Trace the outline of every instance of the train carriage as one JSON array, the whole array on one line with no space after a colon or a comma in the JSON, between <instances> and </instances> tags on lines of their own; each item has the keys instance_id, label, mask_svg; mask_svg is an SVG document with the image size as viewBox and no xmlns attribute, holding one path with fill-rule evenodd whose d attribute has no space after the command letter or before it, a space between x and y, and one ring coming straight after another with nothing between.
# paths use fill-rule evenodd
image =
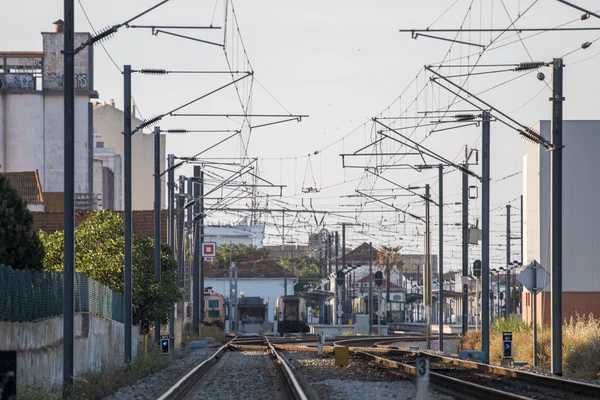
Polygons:
<instances>
[{"instance_id":1,"label":"train carriage","mask_svg":"<svg viewBox=\"0 0 600 400\"><path fill-rule=\"evenodd\" d=\"M307 319L307 312L306 299L299 296L282 296L277 299L275 313L275 321L278 325L278 331L282 333L305 333L310 331Z\"/></svg>"},{"instance_id":2,"label":"train carriage","mask_svg":"<svg viewBox=\"0 0 600 400\"><path fill-rule=\"evenodd\" d=\"M205 289L204 297L205 307L204 324L208 326L214 326L218 327L222 329L224 327L225 315L225 300L223 296L215 291L209 287Z\"/></svg>"}]
</instances>

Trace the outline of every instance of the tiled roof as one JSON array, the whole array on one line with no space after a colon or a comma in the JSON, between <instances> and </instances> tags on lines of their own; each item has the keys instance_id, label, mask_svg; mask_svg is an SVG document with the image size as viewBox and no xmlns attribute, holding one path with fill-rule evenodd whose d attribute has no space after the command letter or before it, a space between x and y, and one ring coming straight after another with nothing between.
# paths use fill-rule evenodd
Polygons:
<instances>
[{"instance_id":1,"label":"tiled roof","mask_svg":"<svg viewBox=\"0 0 600 400\"><path fill-rule=\"evenodd\" d=\"M34 220L33 228L37 231L41 230L47 233L52 233L64 229L64 212L32 212ZM134 210L132 214L133 233L146 236L153 238L154 234L154 210ZM168 210L161 210L161 242L168 242ZM81 212L75 214L75 224L77 226L86 219L90 212ZM124 211L116 211L122 214Z\"/></svg>"},{"instance_id":2,"label":"tiled roof","mask_svg":"<svg viewBox=\"0 0 600 400\"><path fill-rule=\"evenodd\" d=\"M369 244L365 242L345 255L345 259L346 263L350 264L359 263L369 263ZM377 258L378 254L377 249L373 245L372 252L373 262L375 265Z\"/></svg>"},{"instance_id":3,"label":"tiled roof","mask_svg":"<svg viewBox=\"0 0 600 400\"><path fill-rule=\"evenodd\" d=\"M12 187L17 190L21 198L29 204L43 204L43 198L38 171L34 171L14 172L6 172L1 174L7 177Z\"/></svg>"},{"instance_id":4,"label":"tiled roof","mask_svg":"<svg viewBox=\"0 0 600 400\"><path fill-rule=\"evenodd\" d=\"M368 282L369 282L369 275L366 275L356 281L357 283ZM392 282L390 284L390 288L393 289L399 289L402 288L398 285ZM386 287L387 280L386 280L384 276L382 287ZM373 285L376 285L374 284L375 280L375 275L374 273L372 274L373 278Z\"/></svg>"},{"instance_id":5,"label":"tiled roof","mask_svg":"<svg viewBox=\"0 0 600 400\"><path fill-rule=\"evenodd\" d=\"M237 264L238 270L238 278L254 278L258 279L263 278L284 278L283 268L279 266L275 260L267 259L261 259L259 260L248 260L242 261ZM229 268L225 269L219 269L211 262L205 263L205 278L218 278L229 277ZM287 277L293 278L290 273Z\"/></svg>"}]
</instances>

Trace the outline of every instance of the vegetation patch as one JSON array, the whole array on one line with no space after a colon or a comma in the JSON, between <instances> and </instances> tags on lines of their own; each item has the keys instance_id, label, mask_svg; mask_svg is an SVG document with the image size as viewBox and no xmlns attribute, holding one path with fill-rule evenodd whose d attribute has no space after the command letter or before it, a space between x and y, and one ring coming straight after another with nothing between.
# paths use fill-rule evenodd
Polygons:
<instances>
[{"instance_id":1,"label":"vegetation patch","mask_svg":"<svg viewBox=\"0 0 600 400\"><path fill-rule=\"evenodd\" d=\"M563 360L565 376L587 379L600 379L600 320L596 319L591 314L586 317L577 315L563 325ZM532 324L527 324L511 316L510 320L503 319L495 320L491 327L490 340L490 362L499 365L502 357L502 332L513 332L513 357L515 361L523 361L533 366L533 333ZM537 328L537 337L538 366L543 369L550 370L551 366L551 331L549 326ZM468 332L461 340L458 349L481 350L481 330Z\"/></svg>"}]
</instances>

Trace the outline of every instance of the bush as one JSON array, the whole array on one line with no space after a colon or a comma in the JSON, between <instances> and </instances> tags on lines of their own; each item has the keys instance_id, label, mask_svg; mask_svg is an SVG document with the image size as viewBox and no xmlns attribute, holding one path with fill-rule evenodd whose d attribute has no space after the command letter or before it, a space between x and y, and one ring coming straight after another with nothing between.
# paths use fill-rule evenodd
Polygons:
<instances>
[{"instance_id":1,"label":"bush","mask_svg":"<svg viewBox=\"0 0 600 400\"><path fill-rule=\"evenodd\" d=\"M27 207L26 202L20 198L18 192L11 186L7 177L0 174L0 264L4 264L10 266L15 269L21 269L42 270L43 266L44 253L44 249L38 235L32 231L33 223L33 218Z\"/></svg>"}]
</instances>

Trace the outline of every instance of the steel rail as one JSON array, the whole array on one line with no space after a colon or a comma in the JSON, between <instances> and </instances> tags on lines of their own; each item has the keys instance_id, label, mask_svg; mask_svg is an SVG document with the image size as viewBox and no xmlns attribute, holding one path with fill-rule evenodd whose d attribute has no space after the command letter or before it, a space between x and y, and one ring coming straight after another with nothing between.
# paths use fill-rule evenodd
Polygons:
<instances>
[{"instance_id":1,"label":"steel rail","mask_svg":"<svg viewBox=\"0 0 600 400\"><path fill-rule=\"evenodd\" d=\"M295 399L304 400L308 400L308 396L307 396L285 360L281 357L277 351L270 342L268 338L265 338L268 345L270 351L276 359L276 363L280 368L285 378L288 383L293 396Z\"/></svg>"},{"instance_id":2,"label":"steel rail","mask_svg":"<svg viewBox=\"0 0 600 400\"><path fill-rule=\"evenodd\" d=\"M227 343L220 348L210 357L195 367L172 386L156 400L173 400L183 398L198 382L217 361L219 357L231 344Z\"/></svg>"},{"instance_id":3,"label":"steel rail","mask_svg":"<svg viewBox=\"0 0 600 400\"><path fill-rule=\"evenodd\" d=\"M430 371L429 375L432 384L443 390L464 394L468 393L470 397L490 399L505 399L528 400L533 400L532 398L518 395L511 393L487 387L477 384L450 377ZM389 367L397 369L406 374L412 377L416 376L416 367L400 362L391 360L361 351L357 351L353 353L360 356L374 361L379 364Z\"/></svg>"}]
</instances>

